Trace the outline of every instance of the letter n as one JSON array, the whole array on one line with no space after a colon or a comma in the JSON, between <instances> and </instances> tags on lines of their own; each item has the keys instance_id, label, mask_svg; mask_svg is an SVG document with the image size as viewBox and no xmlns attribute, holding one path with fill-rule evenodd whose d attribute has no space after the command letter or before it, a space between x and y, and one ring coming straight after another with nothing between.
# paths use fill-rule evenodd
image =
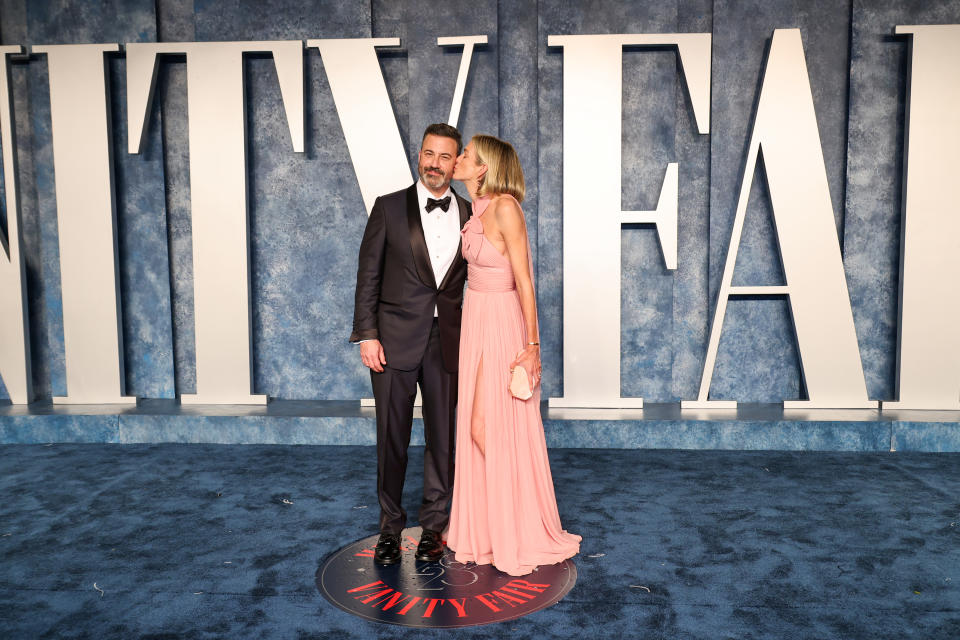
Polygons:
<instances>
[{"instance_id":1,"label":"letter n","mask_svg":"<svg viewBox=\"0 0 960 640\"><path fill-rule=\"evenodd\" d=\"M868 399L834 218L800 32L796 29L779 29L774 31L751 139L732 232L711 330L698 400L681 402L683 408L735 408L736 402L707 399L728 299L738 295L788 295L808 400L784 401L784 408L876 408L877 404ZM731 286L754 170L762 152L774 215L774 223L786 282L786 286Z\"/></svg>"}]
</instances>

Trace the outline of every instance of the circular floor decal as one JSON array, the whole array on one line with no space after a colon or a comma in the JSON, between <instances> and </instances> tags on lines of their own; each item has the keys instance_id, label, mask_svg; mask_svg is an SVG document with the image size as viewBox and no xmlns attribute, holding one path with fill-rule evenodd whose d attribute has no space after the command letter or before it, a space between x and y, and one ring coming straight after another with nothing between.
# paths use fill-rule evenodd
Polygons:
<instances>
[{"instance_id":1,"label":"circular floor decal","mask_svg":"<svg viewBox=\"0 0 960 640\"><path fill-rule=\"evenodd\" d=\"M542 567L520 579L500 572L491 566L456 562L450 549L438 563L419 562L413 557L421 532L419 527L404 529L401 540L403 554L400 563L385 567L374 563L374 549L379 535L362 539L335 552L321 565L316 574L316 586L330 602L344 610L370 620L414 627L446 628L480 625L515 619L555 604L567 594L576 582L577 572L572 560Z\"/></svg>"}]
</instances>

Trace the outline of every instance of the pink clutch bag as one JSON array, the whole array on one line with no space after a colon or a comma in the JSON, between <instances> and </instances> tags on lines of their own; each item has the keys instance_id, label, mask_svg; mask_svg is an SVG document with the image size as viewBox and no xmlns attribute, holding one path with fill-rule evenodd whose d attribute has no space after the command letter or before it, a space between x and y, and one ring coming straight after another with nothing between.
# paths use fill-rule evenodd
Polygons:
<instances>
[{"instance_id":1,"label":"pink clutch bag","mask_svg":"<svg viewBox=\"0 0 960 640\"><path fill-rule=\"evenodd\" d=\"M529 399L533 394L528 376L526 370L523 366L516 366L513 371L509 389L512 395L517 398L523 400Z\"/></svg>"}]
</instances>

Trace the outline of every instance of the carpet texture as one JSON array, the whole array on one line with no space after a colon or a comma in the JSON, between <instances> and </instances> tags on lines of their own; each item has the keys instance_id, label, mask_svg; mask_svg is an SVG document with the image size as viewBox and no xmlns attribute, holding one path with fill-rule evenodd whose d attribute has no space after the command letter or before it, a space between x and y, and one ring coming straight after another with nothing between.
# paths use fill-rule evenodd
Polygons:
<instances>
[{"instance_id":1,"label":"carpet texture","mask_svg":"<svg viewBox=\"0 0 960 640\"><path fill-rule=\"evenodd\" d=\"M372 447L58 444L0 446L0 638L441 638L452 634L473 638L747 638L956 639L960 631L960 455L556 449L550 453L564 527L584 536L577 584L560 604L518 620L455 631L410 629L377 624L353 617L327 603L317 591L313 575L327 554L376 530L375 455ZM420 498L422 449L412 448L404 505L414 514Z\"/></svg>"}]
</instances>

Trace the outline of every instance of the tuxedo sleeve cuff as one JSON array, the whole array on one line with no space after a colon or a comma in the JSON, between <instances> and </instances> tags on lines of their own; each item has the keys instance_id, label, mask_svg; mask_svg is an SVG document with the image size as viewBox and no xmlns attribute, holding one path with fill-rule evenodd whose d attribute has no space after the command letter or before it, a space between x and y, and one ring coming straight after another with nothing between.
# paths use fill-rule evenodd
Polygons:
<instances>
[{"instance_id":1,"label":"tuxedo sleeve cuff","mask_svg":"<svg viewBox=\"0 0 960 640\"><path fill-rule=\"evenodd\" d=\"M367 329L363 330L354 330L350 337L349 342L353 343L357 343L370 340L379 339L379 332L375 329Z\"/></svg>"}]
</instances>

